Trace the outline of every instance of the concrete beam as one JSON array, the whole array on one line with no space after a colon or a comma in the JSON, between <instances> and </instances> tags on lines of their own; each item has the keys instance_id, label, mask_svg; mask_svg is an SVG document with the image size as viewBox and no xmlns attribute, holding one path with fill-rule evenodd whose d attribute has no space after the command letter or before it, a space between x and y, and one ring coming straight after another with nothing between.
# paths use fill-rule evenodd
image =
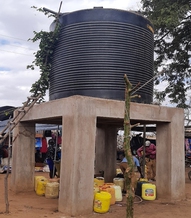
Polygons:
<instances>
[{"instance_id":1,"label":"concrete beam","mask_svg":"<svg viewBox=\"0 0 191 218\"><path fill-rule=\"evenodd\" d=\"M115 118L124 119L124 105L125 107L124 101L111 100L107 99L103 99L90 97L78 96L71 96L71 97L50 101L36 106L30 109L30 110L22 120L22 121L44 119L52 117L59 117L62 112L63 117L64 116L72 113L71 108L72 110L74 102L78 101L85 105L89 105L88 107L91 111L94 116L99 117L111 118ZM131 102L130 111L130 115L132 120L147 121L152 121L153 123L158 122L170 122L172 118L172 114L174 110L179 111L183 109L177 108L172 108L155 105L137 103ZM50 108L55 108L53 109Z\"/></svg>"}]
</instances>

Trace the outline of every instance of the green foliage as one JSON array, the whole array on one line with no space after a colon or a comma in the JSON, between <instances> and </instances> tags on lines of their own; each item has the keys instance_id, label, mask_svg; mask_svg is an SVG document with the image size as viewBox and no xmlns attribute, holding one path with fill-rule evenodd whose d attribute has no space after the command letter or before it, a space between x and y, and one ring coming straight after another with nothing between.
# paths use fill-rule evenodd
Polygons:
<instances>
[{"instance_id":1,"label":"green foliage","mask_svg":"<svg viewBox=\"0 0 191 218\"><path fill-rule=\"evenodd\" d=\"M142 13L153 23L155 31L155 52L156 56L155 63L155 73L161 69L162 67L164 72L154 83L158 84L163 81L168 81L168 86L161 93L157 93L157 97L161 100L168 96L173 104L174 102L178 107L187 107L187 101L186 94L187 90L191 89L191 0L142 0L143 5L143 9Z\"/></svg>"},{"instance_id":2,"label":"green foliage","mask_svg":"<svg viewBox=\"0 0 191 218\"><path fill-rule=\"evenodd\" d=\"M59 21L58 23L56 19L56 26L54 31L46 32L47 31L42 31L38 32L34 31L34 36L32 39L28 39L34 42L40 40L39 46L39 50L35 53L34 52L35 58L35 59L32 63L32 65L28 65L27 68L28 69L34 70L36 65L37 66L38 66L40 70L40 76L39 80L34 83L31 88L30 92L33 93L33 96L36 96L41 93L43 98L39 101L43 101L45 94L46 96L46 91L49 87L49 76L51 69L52 65L51 64L55 47L56 47L58 40L59 40L60 26ZM33 8L34 8L41 12L44 12L46 15L53 16L46 12L42 9L41 8L37 9L37 8L33 6Z\"/></svg>"}]
</instances>

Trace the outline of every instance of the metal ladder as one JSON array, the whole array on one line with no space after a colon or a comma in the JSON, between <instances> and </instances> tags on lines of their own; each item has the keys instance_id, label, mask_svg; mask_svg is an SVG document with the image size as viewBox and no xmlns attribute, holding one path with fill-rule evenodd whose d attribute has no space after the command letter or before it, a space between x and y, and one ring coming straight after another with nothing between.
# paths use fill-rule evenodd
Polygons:
<instances>
[{"instance_id":1,"label":"metal ladder","mask_svg":"<svg viewBox=\"0 0 191 218\"><path fill-rule=\"evenodd\" d=\"M23 106L17 109L18 113L10 120L9 121L6 126L0 133L0 145L9 135L9 134L21 120L34 105L39 99L42 95L40 94L36 97L27 97L27 101L23 103ZM10 130L6 132L7 129L9 129Z\"/></svg>"}]
</instances>

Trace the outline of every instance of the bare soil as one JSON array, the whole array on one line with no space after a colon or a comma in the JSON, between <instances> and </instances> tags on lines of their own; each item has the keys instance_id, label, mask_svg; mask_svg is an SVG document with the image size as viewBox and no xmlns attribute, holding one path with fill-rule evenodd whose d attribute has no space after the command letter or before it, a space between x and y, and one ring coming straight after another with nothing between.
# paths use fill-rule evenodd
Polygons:
<instances>
[{"instance_id":1,"label":"bare soil","mask_svg":"<svg viewBox=\"0 0 191 218\"><path fill-rule=\"evenodd\" d=\"M0 218L62 218L67 218L69 217L57 211L58 199L48 199L42 196L38 196L35 192L33 192L14 194L10 189L9 192L10 214L5 213L4 187L4 182L5 174L0 174ZM139 198L135 198L134 207L134 218L172 218L191 217L191 180L189 180L187 175L189 170L191 170L191 168L186 168L185 172L186 176L186 181L185 179L186 187L186 197L184 200L176 202L160 201L162 200L147 201L143 200L141 203ZM125 195L123 201L123 202L111 206L109 212L104 214L100 214L93 212L85 216L78 216L78 218L125 218L126 214ZM48 177L48 173L35 173L38 175L42 175ZM10 173L9 180L10 180L11 175Z\"/></svg>"}]
</instances>

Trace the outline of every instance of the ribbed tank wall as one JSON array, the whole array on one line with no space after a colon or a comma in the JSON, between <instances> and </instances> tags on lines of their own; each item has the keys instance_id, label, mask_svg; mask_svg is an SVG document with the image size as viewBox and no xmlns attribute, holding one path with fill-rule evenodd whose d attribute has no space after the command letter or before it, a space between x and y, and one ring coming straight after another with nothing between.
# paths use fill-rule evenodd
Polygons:
<instances>
[{"instance_id":1,"label":"ribbed tank wall","mask_svg":"<svg viewBox=\"0 0 191 218\"><path fill-rule=\"evenodd\" d=\"M111 9L90 9L73 12L62 16L60 20L62 25L60 38L55 51L52 66L52 70L50 76L50 90L49 94L50 100L68 97L74 95L82 95L109 99L124 100L125 92L124 74L126 74L133 86L140 82L141 86L153 77L153 39L152 26L149 21L140 15L134 13L121 10ZM141 98L132 99L133 101L145 103L151 103L153 96L153 82L149 82L135 94L141 94Z\"/></svg>"}]
</instances>

